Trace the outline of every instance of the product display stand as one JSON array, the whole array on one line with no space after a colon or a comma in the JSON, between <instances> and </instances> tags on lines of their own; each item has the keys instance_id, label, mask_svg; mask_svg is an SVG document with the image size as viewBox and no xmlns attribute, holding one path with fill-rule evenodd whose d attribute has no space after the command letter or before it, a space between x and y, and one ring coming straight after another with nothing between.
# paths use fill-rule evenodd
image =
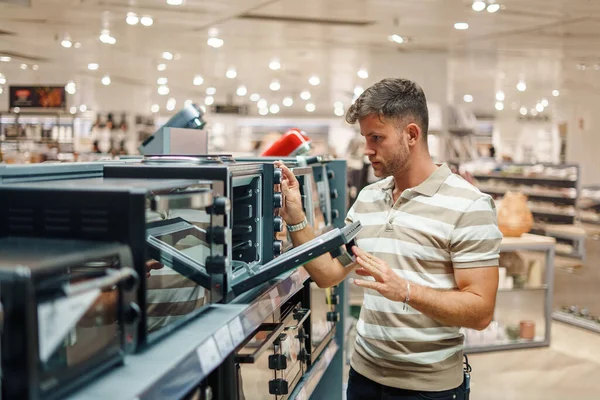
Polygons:
<instances>
[{"instance_id":1,"label":"product display stand","mask_svg":"<svg viewBox=\"0 0 600 400\"><path fill-rule=\"evenodd\" d=\"M543 313L542 318L545 324L543 337L536 335L533 340L517 339L513 340L501 337L495 333L487 336L479 343L475 344L469 343L468 338L473 335L486 335L486 333L469 330L465 330L467 341L464 349L465 353L475 353L517 349L549 346L551 341L551 324L553 292L555 248L556 241L554 238L529 234L525 234L520 237L505 237L500 246L500 252L511 252L516 251L539 252L545 253L544 285L537 287L529 287L509 289L499 289L498 294L498 299L502 296L523 296L527 294L543 292ZM506 314L510 316L511 311L507 310ZM499 312L498 303L495 312Z\"/></svg>"}]
</instances>

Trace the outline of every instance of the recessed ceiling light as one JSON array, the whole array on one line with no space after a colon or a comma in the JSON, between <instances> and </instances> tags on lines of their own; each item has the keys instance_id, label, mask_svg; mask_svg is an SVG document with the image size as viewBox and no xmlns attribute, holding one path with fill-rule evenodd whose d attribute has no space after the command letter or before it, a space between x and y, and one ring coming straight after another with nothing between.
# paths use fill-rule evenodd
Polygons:
<instances>
[{"instance_id":1,"label":"recessed ceiling light","mask_svg":"<svg viewBox=\"0 0 600 400\"><path fill-rule=\"evenodd\" d=\"M270 83L269 88L271 89L269 90L276 91L280 90L281 86L279 82L280 81L274 80Z\"/></svg>"},{"instance_id":2,"label":"recessed ceiling light","mask_svg":"<svg viewBox=\"0 0 600 400\"><path fill-rule=\"evenodd\" d=\"M193 85L198 86L202 85L204 82L204 80L202 76L200 75L196 75L193 80Z\"/></svg>"},{"instance_id":3,"label":"recessed ceiling light","mask_svg":"<svg viewBox=\"0 0 600 400\"><path fill-rule=\"evenodd\" d=\"M28 68L27 64L24 64L24 63L20 65L20 67L22 70L26 70Z\"/></svg>"},{"instance_id":4,"label":"recessed ceiling light","mask_svg":"<svg viewBox=\"0 0 600 400\"><path fill-rule=\"evenodd\" d=\"M162 85L158 87L157 92L159 95L164 96L169 94L170 92L170 91L169 87L165 85Z\"/></svg>"},{"instance_id":5,"label":"recessed ceiling light","mask_svg":"<svg viewBox=\"0 0 600 400\"><path fill-rule=\"evenodd\" d=\"M360 86L356 86L354 89L354 92L355 96L359 96L364 92L364 88Z\"/></svg>"},{"instance_id":6,"label":"recessed ceiling light","mask_svg":"<svg viewBox=\"0 0 600 400\"><path fill-rule=\"evenodd\" d=\"M18 114L19 112L20 114L20 109L21 111L20 107L14 107L13 110L13 112Z\"/></svg>"},{"instance_id":7,"label":"recessed ceiling light","mask_svg":"<svg viewBox=\"0 0 600 400\"><path fill-rule=\"evenodd\" d=\"M554 97L558 97L560 94L559 90L554 90L553 89L552 94Z\"/></svg>"},{"instance_id":8,"label":"recessed ceiling light","mask_svg":"<svg viewBox=\"0 0 600 400\"><path fill-rule=\"evenodd\" d=\"M505 99L505 95L503 91L497 91L496 94L496 100L499 101L504 101Z\"/></svg>"},{"instance_id":9,"label":"recessed ceiling light","mask_svg":"<svg viewBox=\"0 0 600 400\"><path fill-rule=\"evenodd\" d=\"M236 93L237 95L241 97L245 96L247 94L247 90L246 86L242 85L241 85L237 88Z\"/></svg>"},{"instance_id":10,"label":"recessed ceiling light","mask_svg":"<svg viewBox=\"0 0 600 400\"><path fill-rule=\"evenodd\" d=\"M165 77L159 77L157 80L157 84L160 85L166 85L168 83L168 79Z\"/></svg>"},{"instance_id":11,"label":"recessed ceiling light","mask_svg":"<svg viewBox=\"0 0 600 400\"><path fill-rule=\"evenodd\" d=\"M357 71L357 76L362 79L367 79L369 76L368 71L366 69L362 68Z\"/></svg>"},{"instance_id":12,"label":"recessed ceiling light","mask_svg":"<svg viewBox=\"0 0 600 400\"><path fill-rule=\"evenodd\" d=\"M279 70L281 67L281 63L276 58L269 63L269 68L272 70Z\"/></svg>"},{"instance_id":13,"label":"recessed ceiling light","mask_svg":"<svg viewBox=\"0 0 600 400\"><path fill-rule=\"evenodd\" d=\"M537 116L538 113L536 109L534 108L533 107L530 111L531 115L533 116Z\"/></svg>"},{"instance_id":14,"label":"recessed ceiling light","mask_svg":"<svg viewBox=\"0 0 600 400\"><path fill-rule=\"evenodd\" d=\"M309 100L311 97L311 95L309 91L304 91L300 93L300 95L301 99L305 100Z\"/></svg>"},{"instance_id":15,"label":"recessed ceiling light","mask_svg":"<svg viewBox=\"0 0 600 400\"><path fill-rule=\"evenodd\" d=\"M334 104L334 108L343 108L343 103L340 101L336 101Z\"/></svg>"},{"instance_id":16,"label":"recessed ceiling light","mask_svg":"<svg viewBox=\"0 0 600 400\"><path fill-rule=\"evenodd\" d=\"M71 109L69 110L71 114L76 114L77 112L77 107L73 106L69 108Z\"/></svg>"},{"instance_id":17,"label":"recessed ceiling light","mask_svg":"<svg viewBox=\"0 0 600 400\"><path fill-rule=\"evenodd\" d=\"M160 106L157 104L153 104L150 109L151 109L152 114L153 113L158 113L160 110Z\"/></svg>"},{"instance_id":18,"label":"recessed ceiling light","mask_svg":"<svg viewBox=\"0 0 600 400\"><path fill-rule=\"evenodd\" d=\"M76 85L73 81L69 81L66 85L65 87L65 91L70 94L75 94L76 92Z\"/></svg>"},{"instance_id":19,"label":"recessed ceiling light","mask_svg":"<svg viewBox=\"0 0 600 400\"><path fill-rule=\"evenodd\" d=\"M285 97L282 102L283 105L287 107L291 107L293 104L293 99L290 97Z\"/></svg>"},{"instance_id":20,"label":"recessed ceiling light","mask_svg":"<svg viewBox=\"0 0 600 400\"><path fill-rule=\"evenodd\" d=\"M343 116L344 115L344 111L343 108L335 108L334 110L334 114L339 117Z\"/></svg>"},{"instance_id":21,"label":"recessed ceiling light","mask_svg":"<svg viewBox=\"0 0 600 400\"><path fill-rule=\"evenodd\" d=\"M260 100L260 95L258 93L254 93L250 95L250 100L254 102L256 102Z\"/></svg>"},{"instance_id":22,"label":"recessed ceiling light","mask_svg":"<svg viewBox=\"0 0 600 400\"><path fill-rule=\"evenodd\" d=\"M3 88L1 86L0 88L0 94L4 93L3 92Z\"/></svg>"},{"instance_id":23,"label":"recessed ceiling light","mask_svg":"<svg viewBox=\"0 0 600 400\"><path fill-rule=\"evenodd\" d=\"M490 4L487 7L487 11L490 13L494 13L500 10L500 5L495 2L495 0L489 0Z\"/></svg>"},{"instance_id":24,"label":"recessed ceiling light","mask_svg":"<svg viewBox=\"0 0 600 400\"><path fill-rule=\"evenodd\" d=\"M89 63L88 66L87 66L89 70L95 71L99 69L99 64L95 63Z\"/></svg>"},{"instance_id":25,"label":"recessed ceiling light","mask_svg":"<svg viewBox=\"0 0 600 400\"><path fill-rule=\"evenodd\" d=\"M173 111L175 109L176 105L176 99L172 98L170 98L167 102L166 107L168 111Z\"/></svg>"},{"instance_id":26,"label":"recessed ceiling light","mask_svg":"<svg viewBox=\"0 0 600 400\"><path fill-rule=\"evenodd\" d=\"M157 65L157 69L158 71L162 71L166 70L167 67L166 64L162 63Z\"/></svg>"},{"instance_id":27,"label":"recessed ceiling light","mask_svg":"<svg viewBox=\"0 0 600 400\"><path fill-rule=\"evenodd\" d=\"M237 77L237 72L234 67L230 67L226 72L226 77L230 79L233 79Z\"/></svg>"},{"instance_id":28,"label":"recessed ceiling light","mask_svg":"<svg viewBox=\"0 0 600 400\"><path fill-rule=\"evenodd\" d=\"M495 103L495 109L499 111L502 111L504 108L504 103L499 101Z\"/></svg>"},{"instance_id":29,"label":"recessed ceiling light","mask_svg":"<svg viewBox=\"0 0 600 400\"><path fill-rule=\"evenodd\" d=\"M10 62L12 58L9 56L0 56L0 62Z\"/></svg>"},{"instance_id":30,"label":"recessed ceiling light","mask_svg":"<svg viewBox=\"0 0 600 400\"><path fill-rule=\"evenodd\" d=\"M257 103L257 107L260 108L267 108L268 106L268 104L266 100L264 99L260 99Z\"/></svg>"},{"instance_id":31,"label":"recessed ceiling light","mask_svg":"<svg viewBox=\"0 0 600 400\"><path fill-rule=\"evenodd\" d=\"M543 112L544 110L544 105L543 107L542 103L537 103L535 109L539 112Z\"/></svg>"},{"instance_id":32,"label":"recessed ceiling light","mask_svg":"<svg viewBox=\"0 0 600 400\"><path fill-rule=\"evenodd\" d=\"M142 18L141 16L140 22L142 25L147 27L152 26L154 21L152 17L148 16L143 16Z\"/></svg>"},{"instance_id":33,"label":"recessed ceiling light","mask_svg":"<svg viewBox=\"0 0 600 400\"><path fill-rule=\"evenodd\" d=\"M269 107L269 111L273 114L277 114L280 110L280 108L278 104L273 104Z\"/></svg>"},{"instance_id":34,"label":"recessed ceiling light","mask_svg":"<svg viewBox=\"0 0 600 400\"><path fill-rule=\"evenodd\" d=\"M307 103L305 107L306 111L309 112L314 112L316 108L314 104L312 103Z\"/></svg>"},{"instance_id":35,"label":"recessed ceiling light","mask_svg":"<svg viewBox=\"0 0 600 400\"><path fill-rule=\"evenodd\" d=\"M100 36L99 35L99 39L102 43L109 44L115 44L116 42L116 38L112 37L109 30L102 30Z\"/></svg>"},{"instance_id":36,"label":"recessed ceiling light","mask_svg":"<svg viewBox=\"0 0 600 400\"><path fill-rule=\"evenodd\" d=\"M545 98L544 97L541 101L542 106L544 107L548 107L549 103L549 101Z\"/></svg>"},{"instance_id":37,"label":"recessed ceiling light","mask_svg":"<svg viewBox=\"0 0 600 400\"><path fill-rule=\"evenodd\" d=\"M71 48L73 44L70 39L67 38L61 41L61 45L65 48Z\"/></svg>"},{"instance_id":38,"label":"recessed ceiling light","mask_svg":"<svg viewBox=\"0 0 600 400\"><path fill-rule=\"evenodd\" d=\"M205 99L205 105L209 106L213 104L214 104L214 97L210 96L207 96Z\"/></svg>"},{"instance_id":39,"label":"recessed ceiling light","mask_svg":"<svg viewBox=\"0 0 600 400\"><path fill-rule=\"evenodd\" d=\"M173 60L174 55L170 52L163 52L162 54L162 58L166 60Z\"/></svg>"},{"instance_id":40,"label":"recessed ceiling light","mask_svg":"<svg viewBox=\"0 0 600 400\"><path fill-rule=\"evenodd\" d=\"M527 115L528 112L526 107L521 107L520 110L520 114L524 116Z\"/></svg>"},{"instance_id":41,"label":"recessed ceiling light","mask_svg":"<svg viewBox=\"0 0 600 400\"><path fill-rule=\"evenodd\" d=\"M77 49L81 48L81 43L79 42L75 42L73 45L74 48Z\"/></svg>"},{"instance_id":42,"label":"recessed ceiling light","mask_svg":"<svg viewBox=\"0 0 600 400\"><path fill-rule=\"evenodd\" d=\"M1 73L0 74L0 85L2 85L6 84L7 81L5 76Z\"/></svg>"},{"instance_id":43,"label":"recessed ceiling light","mask_svg":"<svg viewBox=\"0 0 600 400\"><path fill-rule=\"evenodd\" d=\"M316 86L320 84L320 78L318 76L314 75L309 78L309 84Z\"/></svg>"},{"instance_id":44,"label":"recessed ceiling light","mask_svg":"<svg viewBox=\"0 0 600 400\"><path fill-rule=\"evenodd\" d=\"M135 25L139 23L139 18L136 13L128 12L126 16L126 23L129 25Z\"/></svg>"},{"instance_id":45,"label":"recessed ceiling light","mask_svg":"<svg viewBox=\"0 0 600 400\"><path fill-rule=\"evenodd\" d=\"M388 36L388 40L392 41L393 42L400 44L404 43L405 40L404 39L402 36L395 34Z\"/></svg>"},{"instance_id":46,"label":"recessed ceiling light","mask_svg":"<svg viewBox=\"0 0 600 400\"><path fill-rule=\"evenodd\" d=\"M32 67L33 70L35 71L39 70L39 66L36 64L35 63Z\"/></svg>"},{"instance_id":47,"label":"recessed ceiling light","mask_svg":"<svg viewBox=\"0 0 600 400\"><path fill-rule=\"evenodd\" d=\"M466 30L469 28L469 24L465 22L458 22L454 24L454 28L457 30Z\"/></svg>"},{"instance_id":48,"label":"recessed ceiling light","mask_svg":"<svg viewBox=\"0 0 600 400\"><path fill-rule=\"evenodd\" d=\"M259 108L259 114L264 116L268 114L269 113L269 109L267 108Z\"/></svg>"},{"instance_id":49,"label":"recessed ceiling light","mask_svg":"<svg viewBox=\"0 0 600 400\"><path fill-rule=\"evenodd\" d=\"M526 85L525 81L521 80L521 82L520 80L516 86L516 87L518 91L523 92L527 89L527 85Z\"/></svg>"},{"instance_id":50,"label":"recessed ceiling light","mask_svg":"<svg viewBox=\"0 0 600 400\"><path fill-rule=\"evenodd\" d=\"M209 96L214 96L212 95L216 94L216 88L212 87L208 87L206 90L206 94Z\"/></svg>"},{"instance_id":51,"label":"recessed ceiling light","mask_svg":"<svg viewBox=\"0 0 600 400\"><path fill-rule=\"evenodd\" d=\"M463 97L463 100L468 103L474 102L473 101L473 96L469 94L465 94Z\"/></svg>"},{"instance_id":52,"label":"recessed ceiling light","mask_svg":"<svg viewBox=\"0 0 600 400\"><path fill-rule=\"evenodd\" d=\"M472 5L472 9L477 12L483 11L486 7L486 3L484 1L480 0L474 0Z\"/></svg>"},{"instance_id":53,"label":"recessed ceiling light","mask_svg":"<svg viewBox=\"0 0 600 400\"><path fill-rule=\"evenodd\" d=\"M207 44L211 47L215 48L219 48L223 46L224 42L222 39L216 37L212 37L207 40Z\"/></svg>"},{"instance_id":54,"label":"recessed ceiling light","mask_svg":"<svg viewBox=\"0 0 600 400\"><path fill-rule=\"evenodd\" d=\"M105 75L101 80L102 84L106 86L110 85L111 83L111 79L109 75Z\"/></svg>"},{"instance_id":55,"label":"recessed ceiling light","mask_svg":"<svg viewBox=\"0 0 600 400\"><path fill-rule=\"evenodd\" d=\"M81 104L79 108L80 112L84 113L85 112L87 111L87 106L85 104Z\"/></svg>"},{"instance_id":56,"label":"recessed ceiling light","mask_svg":"<svg viewBox=\"0 0 600 400\"><path fill-rule=\"evenodd\" d=\"M166 0L167 4L170 5L175 6L179 6L183 4L183 0Z\"/></svg>"}]
</instances>

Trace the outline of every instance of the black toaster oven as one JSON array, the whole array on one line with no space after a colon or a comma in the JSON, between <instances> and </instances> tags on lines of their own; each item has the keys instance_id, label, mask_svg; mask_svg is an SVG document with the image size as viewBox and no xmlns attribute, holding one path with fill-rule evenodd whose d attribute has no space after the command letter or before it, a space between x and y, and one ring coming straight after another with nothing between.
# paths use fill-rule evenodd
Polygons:
<instances>
[{"instance_id":1,"label":"black toaster oven","mask_svg":"<svg viewBox=\"0 0 600 400\"><path fill-rule=\"evenodd\" d=\"M45 239L21 237L5 237L0 239L0 298L2 309L1 350L2 399L58 399L71 390L89 381L105 370L122 363L124 354L135 347L137 335L137 324L140 312L135 291L139 279L133 267L133 260L129 248L121 244L71 240Z\"/></svg>"}]
</instances>

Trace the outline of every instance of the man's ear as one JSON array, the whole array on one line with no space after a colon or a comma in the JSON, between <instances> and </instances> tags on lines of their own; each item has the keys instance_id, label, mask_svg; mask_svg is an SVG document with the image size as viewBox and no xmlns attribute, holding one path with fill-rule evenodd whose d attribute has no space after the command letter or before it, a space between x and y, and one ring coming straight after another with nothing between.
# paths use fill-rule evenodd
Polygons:
<instances>
[{"instance_id":1,"label":"man's ear","mask_svg":"<svg viewBox=\"0 0 600 400\"><path fill-rule=\"evenodd\" d=\"M409 123L405 128L405 132L407 136L408 145L410 146L414 146L418 143L421 138L422 133L421 129L417 124L413 123Z\"/></svg>"}]
</instances>

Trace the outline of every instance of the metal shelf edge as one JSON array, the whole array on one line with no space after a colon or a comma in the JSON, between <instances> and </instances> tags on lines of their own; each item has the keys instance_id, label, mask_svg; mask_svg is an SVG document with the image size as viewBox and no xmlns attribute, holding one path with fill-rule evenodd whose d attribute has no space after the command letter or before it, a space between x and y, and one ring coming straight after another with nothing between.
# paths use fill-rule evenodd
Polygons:
<instances>
[{"instance_id":1,"label":"metal shelf edge","mask_svg":"<svg viewBox=\"0 0 600 400\"><path fill-rule=\"evenodd\" d=\"M472 354L489 352L496 351L511 350L531 348L547 347L551 345L549 340L542 340L540 341L523 342L515 343L511 343L495 345L491 344L491 345L468 347L467 345L464 349L464 354Z\"/></svg>"},{"instance_id":2,"label":"metal shelf edge","mask_svg":"<svg viewBox=\"0 0 600 400\"><path fill-rule=\"evenodd\" d=\"M308 385L312 382L319 382L330 364L332 360L338 351L341 351L335 340L331 340L326 349L321 355L318 360L303 377L290 396L289 399L305 400L310 398L317 385Z\"/></svg>"},{"instance_id":3,"label":"metal shelf edge","mask_svg":"<svg viewBox=\"0 0 600 400\"><path fill-rule=\"evenodd\" d=\"M600 323L593 322L574 317L573 316L560 311L556 311L552 313L552 319L565 323L589 330L600 333Z\"/></svg>"}]
</instances>

